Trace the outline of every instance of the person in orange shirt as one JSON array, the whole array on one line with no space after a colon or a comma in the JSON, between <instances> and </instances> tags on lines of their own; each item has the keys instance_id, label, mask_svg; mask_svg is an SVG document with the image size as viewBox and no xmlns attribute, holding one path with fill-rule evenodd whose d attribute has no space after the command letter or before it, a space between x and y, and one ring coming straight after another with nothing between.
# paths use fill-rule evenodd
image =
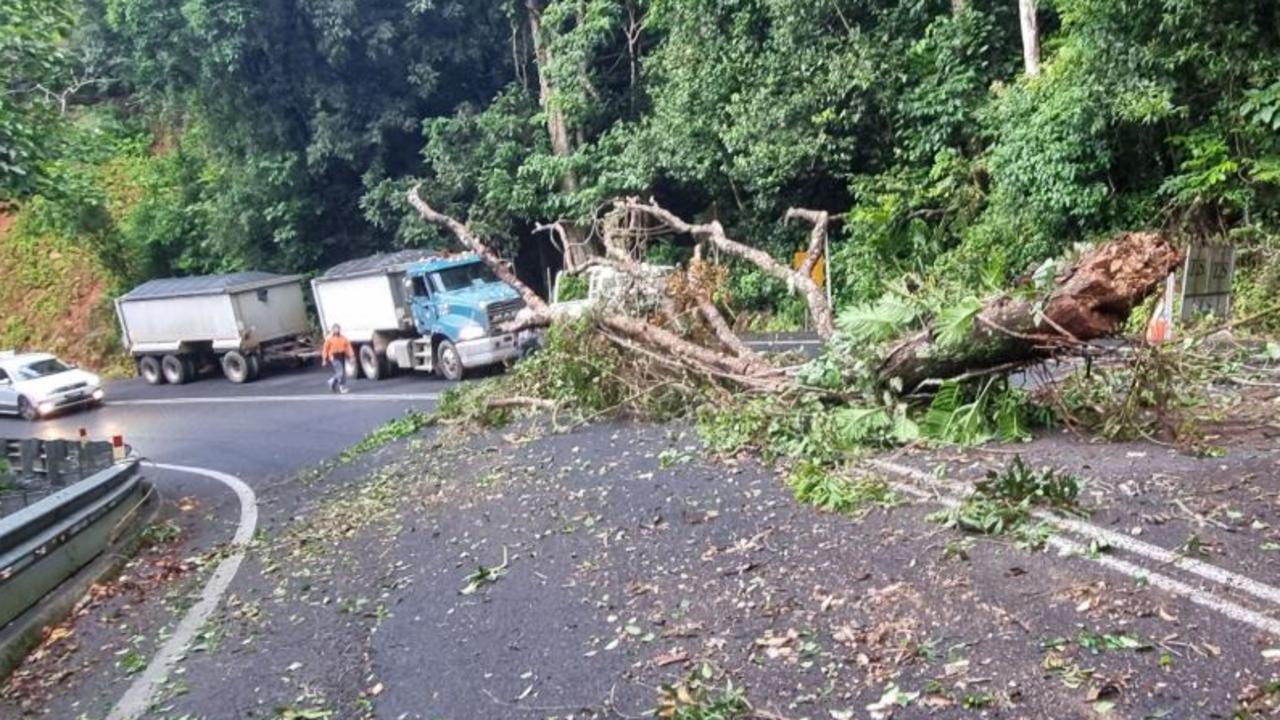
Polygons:
<instances>
[{"instance_id":1,"label":"person in orange shirt","mask_svg":"<svg viewBox=\"0 0 1280 720\"><path fill-rule=\"evenodd\" d=\"M342 335L340 326L336 324L332 326L331 333L326 339L322 351L322 363L330 365L334 373L328 382L331 392L344 394L348 392L346 384L346 363L355 357L353 348L349 340Z\"/></svg>"}]
</instances>

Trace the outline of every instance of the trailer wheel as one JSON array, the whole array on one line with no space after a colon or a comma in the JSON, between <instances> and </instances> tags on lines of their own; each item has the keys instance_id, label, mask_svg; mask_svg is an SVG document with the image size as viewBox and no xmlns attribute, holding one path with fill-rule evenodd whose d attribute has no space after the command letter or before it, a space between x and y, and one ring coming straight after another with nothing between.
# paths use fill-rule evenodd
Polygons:
<instances>
[{"instance_id":1,"label":"trailer wheel","mask_svg":"<svg viewBox=\"0 0 1280 720\"><path fill-rule=\"evenodd\" d=\"M160 362L153 356L144 356L138 362L139 373L146 383L153 385L163 384L164 380Z\"/></svg>"},{"instance_id":2,"label":"trailer wheel","mask_svg":"<svg viewBox=\"0 0 1280 720\"><path fill-rule=\"evenodd\" d=\"M360 346L358 353L360 365L365 378L375 381L381 380L387 376L387 362L385 356L377 351L373 344L365 344Z\"/></svg>"},{"instance_id":3,"label":"trailer wheel","mask_svg":"<svg viewBox=\"0 0 1280 720\"><path fill-rule=\"evenodd\" d=\"M188 382L197 380L200 368L195 357L191 356L184 356L183 360L186 371Z\"/></svg>"},{"instance_id":4,"label":"trailer wheel","mask_svg":"<svg viewBox=\"0 0 1280 720\"><path fill-rule=\"evenodd\" d=\"M189 379L187 362L181 357L170 354L163 357L160 364L165 381L173 385L181 385L186 383Z\"/></svg>"},{"instance_id":5,"label":"trailer wheel","mask_svg":"<svg viewBox=\"0 0 1280 720\"><path fill-rule=\"evenodd\" d=\"M237 351L230 351L224 355L221 361L222 370L227 379L233 383L238 384L242 384L250 381L250 364L248 360L244 355Z\"/></svg>"},{"instance_id":6,"label":"trailer wheel","mask_svg":"<svg viewBox=\"0 0 1280 720\"><path fill-rule=\"evenodd\" d=\"M261 375L263 363L261 357L258 353L253 353L248 355L246 359L249 367L249 381L256 381Z\"/></svg>"},{"instance_id":7,"label":"trailer wheel","mask_svg":"<svg viewBox=\"0 0 1280 720\"><path fill-rule=\"evenodd\" d=\"M448 340L441 340L437 350L437 370L442 378L451 381L458 381L462 379L465 372L458 352L454 344Z\"/></svg>"}]
</instances>

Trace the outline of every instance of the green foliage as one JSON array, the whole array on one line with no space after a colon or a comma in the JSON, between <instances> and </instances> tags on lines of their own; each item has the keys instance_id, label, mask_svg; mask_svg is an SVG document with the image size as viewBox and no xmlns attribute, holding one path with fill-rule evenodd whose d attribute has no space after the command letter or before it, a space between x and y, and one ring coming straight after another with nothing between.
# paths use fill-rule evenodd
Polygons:
<instances>
[{"instance_id":1,"label":"green foliage","mask_svg":"<svg viewBox=\"0 0 1280 720\"><path fill-rule=\"evenodd\" d=\"M589 291L589 282L586 276L562 274L558 279L556 302L567 302L587 299Z\"/></svg>"},{"instance_id":2,"label":"green foliage","mask_svg":"<svg viewBox=\"0 0 1280 720\"><path fill-rule=\"evenodd\" d=\"M1133 362L1118 366L1092 365L1074 373L1061 384L1055 404L1063 421L1111 440L1128 440L1162 434L1179 441L1198 442L1196 428L1202 420L1213 416L1215 407L1203 390L1217 378L1231 372L1236 363L1225 363L1202 350L1193 338L1174 345L1140 347Z\"/></svg>"},{"instance_id":3,"label":"green foliage","mask_svg":"<svg viewBox=\"0 0 1280 720\"><path fill-rule=\"evenodd\" d=\"M1030 439L1032 428L1049 424L1052 414L1033 405L1024 391L1009 386L1007 380L993 378L974 385L950 381L944 382L933 397L928 408L920 422L920 431L924 437L944 443L974 446L995 438L1007 442Z\"/></svg>"},{"instance_id":4,"label":"green foliage","mask_svg":"<svg viewBox=\"0 0 1280 720\"><path fill-rule=\"evenodd\" d=\"M359 442L341 454L339 461L344 464L352 462L364 455L396 441L415 435L436 422L436 415L414 410L410 410L401 417L387 422L377 428Z\"/></svg>"},{"instance_id":5,"label":"green foliage","mask_svg":"<svg viewBox=\"0 0 1280 720\"><path fill-rule=\"evenodd\" d=\"M835 470L813 462L803 462L790 473L786 481L797 501L815 505L824 511L862 516L876 507L888 508L897 505L899 501L896 495L882 478L868 476L848 477Z\"/></svg>"},{"instance_id":6,"label":"green foliage","mask_svg":"<svg viewBox=\"0 0 1280 720\"><path fill-rule=\"evenodd\" d=\"M1078 512L1077 502L1080 486L1079 478L1047 468L1033 470L1027 467L1020 456L1016 456L1005 470L989 472L986 479L976 485L973 493L957 506L930 515L929 519L945 526L986 535L1011 535L1020 546L1037 547L1043 544L1051 530L1048 525L1034 523L1033 511L1040 507L1069 512Z\"/></svg>"}]
</instances>

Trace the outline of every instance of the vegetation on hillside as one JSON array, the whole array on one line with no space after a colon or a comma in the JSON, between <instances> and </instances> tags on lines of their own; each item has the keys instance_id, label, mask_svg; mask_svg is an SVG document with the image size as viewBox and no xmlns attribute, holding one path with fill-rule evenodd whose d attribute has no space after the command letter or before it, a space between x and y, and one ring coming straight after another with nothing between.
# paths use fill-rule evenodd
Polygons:
<instances>
[{"instance_id":1,"label":"vegetation on hillside","mask_svg":"<svg viewBox=\"0 0 1280 720\"><path fill-rule=\"evenodd\" d=\"M837 305L851 306L924 287L968 288L1009 280L1082 241L1136 228L1163 228L1181 240L1232 241L1240 247L1240 312L1260 310L1280 288L1280 8L1267 0L1043 0L1038 3L1043 63L1028 73L1015 0L597 0L214 2L210 0L9 0L0 11L0 202L22 218L3 236L5 245L74 247L112 292L145 277L244 268L308 272L371 251L446 242L406 207L403 191L414 182L442 210L462 217L516 262L524 277L541 279L557 254L537 225L558 220L571 255L593 251L590 229L607 200L622 195L652 196L684 218L721 221L729 232L784 258L804 243L800 232L777 221L789 206L827 210L840 222L831 243ZM744 318L760 313L802 317L783 282L732 261L730 292ZM46 330L6 330L10 342L44 340Z\"/></svg>"}]
</instances>

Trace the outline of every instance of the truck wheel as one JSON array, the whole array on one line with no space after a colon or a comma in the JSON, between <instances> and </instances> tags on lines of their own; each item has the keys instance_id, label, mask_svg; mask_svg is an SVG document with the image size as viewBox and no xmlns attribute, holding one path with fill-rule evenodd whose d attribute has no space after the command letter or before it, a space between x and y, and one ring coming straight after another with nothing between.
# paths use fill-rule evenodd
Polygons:
<instances>
[{"instance_id":1,"label":"truck wheel","mask_svg":"<svg viewBox=\"0 0 1280 720\"><path fill-rule=\"evenodd\" d=\"M146 356L141 358L138 362L139 373L146 383L152 385L158 385L163 383L164 379L160 362L154 356Z\"/></svg>"},{"instance_id":2,"label":"truck wheel","mask_svg":"<svg viewBox=\"0 0 1280 720\"><path fill-rule=\"evenodd\" d=\"M359 347L359 362L365 378L375 381L380 380L387 376L386 365L386 359L384 355L378 352L372 344L366 344Z\"/></svg>"},{"instance_id":3,"label":"truck wheel","mask_svg":"<svg viewBox=\"0 0 1280 720\"><path fill-rule=\"evenodd\" d=\"M437 370L441 377L450 381L458 381L462 379L465 372L458 352L454 344L448 340L441 340L437 350Z\"/></svg>"},{"instance_id":4,"label":"truck wheel","mask_svg":"<svg viewBox=\"0 0 1280 720\"><path fill-rule=\"evenodd\" d=\"M237 351L230 351L224 355L221 361L223 372L227 379L233 383L238 384L242 384L250 381L250 364L248 360L244 355Z\"/></svg>"},{"instance_id":5,"label":"truck wheel","mask_svg":"<svg viewBox=\"0 0 1280 720\"><path fill-rule=\"evenodd\" d=\"M186 371L188 382L196 380L200 369L195 358L192 356L184 356L183 360Z\"/></svg>"},{"instance_id":6,"label":"truck wheel","mask_svg":"<svg viewBox=\"0 0 1280 720\"><path fill-rule=\"evenodd\" d=\"M170 354L163 357L161 361L161 368L165 381L173 385L181 385L186 383L189 379L187 362L181 357Z\"/></svg>"},{"instance_id":7,"label":"truck wheel","mask_svg":"<svg viewBox=\"0 0 1280 720\"><path fill-rule=\"evenodd\" d=\"M249 367L249 381L256 381L261 375L263 363L261 357L258 353L253 353L248 355L246 359Z\"/></svg>"},{"instance_id":8,"label":"truck wheel","mask_svg":"<svg viewBox=\"0 0 1280 720\"><path fill-rule=\"evenodd\" d=\"M35 421L39 419L39 413L36 407L25 397L20 397L18 406L19 414L22 419L29 421Z\"/></svg>"}]
</instances>

